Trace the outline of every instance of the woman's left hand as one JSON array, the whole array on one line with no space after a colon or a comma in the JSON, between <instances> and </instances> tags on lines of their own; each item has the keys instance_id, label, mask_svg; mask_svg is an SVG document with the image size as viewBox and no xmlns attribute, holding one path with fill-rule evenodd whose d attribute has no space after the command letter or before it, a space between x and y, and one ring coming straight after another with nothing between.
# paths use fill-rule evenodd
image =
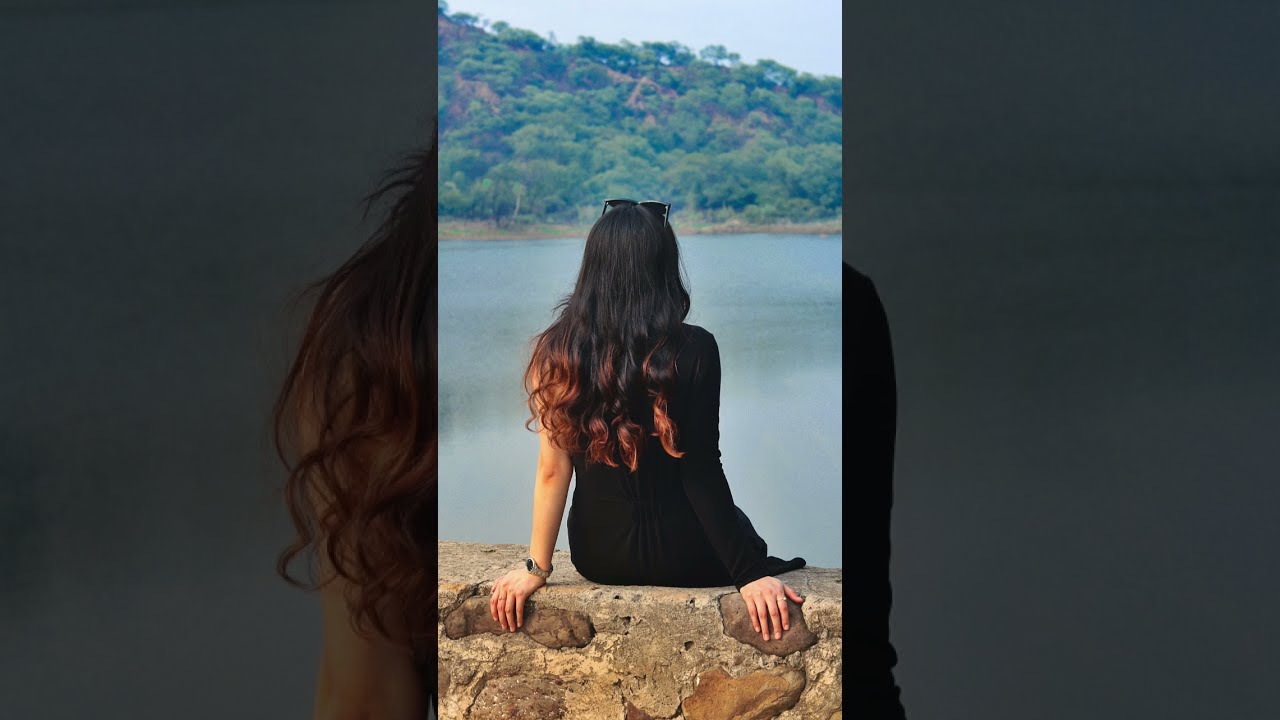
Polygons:
<instances>
[{"instance_id":1,"label":"woman's left hand","mask_svg":"<svg viewBox=\"0 0 1280 720\"><path fill-rule=\"evenodd\" d=\"M805 601L797 592L774 577L765 576L743 586L739 591L746 606L755 631L762 633L762 640L769 641L771 619L773 639L780 639L783 632L789 629L789 608L787 604L788 599L797 604Z\"/></svg>"},{"instance_id":2,"label":"woman's left hand","mask_svg":"<svg viewBox=\"0 0 1280 720\"><path fill-rule=\"evenodd\" d=\"M494 582L490 602L491 615L502 627L505 631L512 632L523 625L524 605L527 598L546 583L546 579L533 574L524 569L514 569Z\"/></svg>"}]
</instances>

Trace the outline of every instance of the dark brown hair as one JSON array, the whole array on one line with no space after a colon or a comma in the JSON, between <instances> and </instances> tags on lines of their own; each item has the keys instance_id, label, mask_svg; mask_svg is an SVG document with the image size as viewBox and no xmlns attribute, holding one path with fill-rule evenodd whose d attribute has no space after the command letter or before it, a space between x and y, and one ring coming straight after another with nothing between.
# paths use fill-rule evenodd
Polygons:
<instances>
[{"instance_id":1,"label":"dark brown hair","mask_svg":"<svg viewBox=\"0 0 1280 720\"><path fill-rule=\"evenodd\" d=\"M306 286L301 297L317 296L298 351L273 409L274 442L289 472L282 492L297 535L278 557L277 572L291 583L312 590L328 581L314 576L316 553L321 554L333 573L349 582L348 602L356 629L366 634L371 630L417 649L434 637L436 598L435 532L437 465L437 251L434 232L436 211L436 148L434 133L431 145L385 176L381 186L364 199L366 218L376 204L391 200L381 224L352 257L332 273ZM305 553L312 564L305 580L291 573L290 562Z\"/></svg>"},{"instance_id":2,"label":"dark brown hair","mask_svg":"<svg viewBox=\"0 0 1280 720\"><path fill-rule=\"evenodd\" d=\"M677 429L668 412L675 378L675 361L682 337L681 326L691 302L682 275L676 238L669 225L647 208L636 205L609 210L589 230L575 289L558 305L558 317L536 339L524 380L531 417L525 427L539 422L558 448L585 454L587 461L636 470L645 441L643 428L631 415L638 402L651 404L656 435L664 451L677 458L684 454L677 449Z\"/></svg>"}]
</instances>

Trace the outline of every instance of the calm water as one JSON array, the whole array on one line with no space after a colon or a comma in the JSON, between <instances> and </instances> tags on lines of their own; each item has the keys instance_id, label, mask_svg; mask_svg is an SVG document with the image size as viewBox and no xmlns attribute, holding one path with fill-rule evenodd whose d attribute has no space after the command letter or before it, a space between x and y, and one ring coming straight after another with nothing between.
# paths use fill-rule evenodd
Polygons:
<instances>
[{"instance_id":1,"label":"calm water","mask_svg":"<svg viewBox=\"0 0 1280 720\"><path fill-rule=\"evenodd\" d=\"M721 451L735 502L748 514L774 554L784 557L801 556L816 566L840 566L841 420L840 237L768 235L692 236L680 240L693 306L688 320L715 333L722 354ZM527 414L520 382L532 337L550 322L556 301L571 289L581 256L583 240L444 242L440 248L440 355L441 427L440 538L453 540L528 544L538 437L522 427ZM563 523L557 548L568 549Z\"/></svg>"}]
</instances>

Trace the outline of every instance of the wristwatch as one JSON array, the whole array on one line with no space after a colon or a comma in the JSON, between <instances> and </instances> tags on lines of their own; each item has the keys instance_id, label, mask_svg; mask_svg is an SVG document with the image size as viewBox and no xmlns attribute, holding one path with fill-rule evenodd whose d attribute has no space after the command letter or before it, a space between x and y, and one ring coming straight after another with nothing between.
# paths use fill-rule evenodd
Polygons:
<instances>
[{"instance_id":1,"label":"wristwatch","mask_svg":"<svg viewBox=\"0 0 1280 720\"><path fill-rule=\"evenodd\" d=\"M544 579L549 577L553 569L553 566L549 566L547 570L542 570L530 556L525 561L525 567L528 572Z\"/></svg>"}]
</instances>

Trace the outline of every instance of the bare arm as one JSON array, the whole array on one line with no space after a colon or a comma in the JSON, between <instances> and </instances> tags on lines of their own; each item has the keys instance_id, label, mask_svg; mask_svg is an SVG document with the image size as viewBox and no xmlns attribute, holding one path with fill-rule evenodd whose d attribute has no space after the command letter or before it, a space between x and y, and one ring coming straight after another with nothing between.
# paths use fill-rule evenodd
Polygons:
<instances>
[{"instance_id":1,"label":"bare arm","mask_svg":"<svg viewBox=\"0 0 1280 720\"><path fill-rule=\"evenodd\" d=\"M561 524L573 471L572 462L568 453L552 444L544 430L539 433L540 444L534 490L532 528L529 553L541 569L551 567L552 555Z\"/></svg>"},{"instance_id":2,"label":"bare arm","mask_svg":"<svg viewBox=\"0 0 1280 720\"><path fill-rule=\"evenodd\" d=\"M350 612L345 597L346 583L339 578L325 585L320 592L323 621L323 646L317 681L314 714L314 720L420 720L426 713L424 690L407 648L380 637L366 638L352 629Z\"/></svg>"},{"instance_id":3,"label":"bare arm","mask_svg":"<svg viewBox=\"0 0 1280 720\"><path fill-rule=\"evenodd\" d=\"M539 452L535 477L530 555L538 566L544 570L551 567L552 555L561 524L573 471L571 456L567 452L552 443L544 427L539 433ZM527 598L546 583L545 579L529 573L523 568L516 568L496 580L491 591L490 606L491 615L509 633L523 626L524 603Z\"/></svg>"}]
</instances>

